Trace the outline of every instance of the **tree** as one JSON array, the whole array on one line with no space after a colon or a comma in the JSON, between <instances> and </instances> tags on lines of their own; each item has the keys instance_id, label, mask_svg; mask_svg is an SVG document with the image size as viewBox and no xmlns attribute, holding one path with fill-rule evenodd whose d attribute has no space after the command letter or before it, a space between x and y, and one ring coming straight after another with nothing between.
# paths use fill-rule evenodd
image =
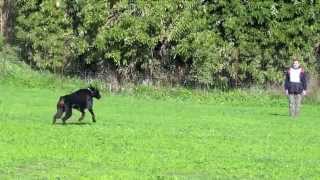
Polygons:
<instances>
[{"instance_id":1,"label":"tree","mask_svg":"<svg viewBox=\"0 0 320 180\"><path fill-rule=\"evenodd\" d=\"M248 86L254 84L278 84L282 82L283 70L289 65L291 56L296 55L300 56L309 72L315 71L315 58L314 47L319 42L320 20L320 4L316 1L292 1L276 0L255 1L207 0L203 1L193 0L165 0L161 1L143 0L119 0L115 1L95 0L72 0L60 1L23 0L14 2L17 14L16 21L16 34L17 42L23 50L26 60L33 62L35 66L60 71L66 70L76 74L82 71L89 71L97 75L103 71L114 71L117 75L119 80L134 81L144 78L171 80L176 83L191 84L204 87L219 87L224 88Z\"/></svg>"}]
</instances>

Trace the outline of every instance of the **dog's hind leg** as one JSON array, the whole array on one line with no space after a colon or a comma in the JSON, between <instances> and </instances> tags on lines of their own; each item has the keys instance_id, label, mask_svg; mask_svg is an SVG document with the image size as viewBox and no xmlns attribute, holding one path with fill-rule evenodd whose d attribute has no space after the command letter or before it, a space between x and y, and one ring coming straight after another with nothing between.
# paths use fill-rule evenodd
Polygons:
<instances>
[{"instance_id":1,"label":"dog's hind leg","mask_svg":"<svg viewBox=\"0 0 320 180\"><path fill-rule=\"evenodd\" d=\"M60 97L58 102L57 105L57 111L53 118L53 120L52 124L55 124L56 120L61 118L61 117L63 114L64 113L66 104L65 105L64 98L62 97Z\"/></svg>"},{"instance_id":2,"label":"dog's hind leg","mask_svg":"<svg viewBox=\"0 0 320 180\"><path fill-rule=\"evenodd\" d=\"M56 120L56 119L60 119L63 114L63 109L62 108L58 108L56 114L54 115L52 124L55 124Z\"/></svg>"},{"instance_id":3,"label":"dog's hind leg","mask_svg":"<svg viewBox=\"0 0 320 180\"><path fill-rule=\"evenodd\" d=\"M65 106L65 112L66 112L64 117L62 119L64 125L66 123L64 122L72 116L72 108L68 106Z\"/></svg>"}]
</instances>

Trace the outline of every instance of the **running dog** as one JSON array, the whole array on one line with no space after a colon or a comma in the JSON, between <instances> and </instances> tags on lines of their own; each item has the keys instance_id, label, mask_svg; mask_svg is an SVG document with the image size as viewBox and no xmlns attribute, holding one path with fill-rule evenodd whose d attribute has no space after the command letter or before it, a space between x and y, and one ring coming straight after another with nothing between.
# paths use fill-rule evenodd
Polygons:
<instances>
[{"instance_id":1,"label":"running dog","mask_svg":"<svg viewBox=\"0 0 320 180\"><path fill-rule=\"evenodd\" d=\"M56 120L61 118L63 114L64 113L65 113L64 117L62 119L63 124L65 124L66 120L70 118L72 115L72 108L79 110L81 113L81 117L77 120L81 121L84 118L85 114L85 109L88 109L92 117L92 121L96 123L95 115L93 111L93 98L100 99L101 97L99 90L97 88L90 86L89 88L83 89L78 90L70 94L63 96L60 97L58 102L57 105L57 111L53 118L53 124L55 124Z\"/></svg>"}]
</instances>

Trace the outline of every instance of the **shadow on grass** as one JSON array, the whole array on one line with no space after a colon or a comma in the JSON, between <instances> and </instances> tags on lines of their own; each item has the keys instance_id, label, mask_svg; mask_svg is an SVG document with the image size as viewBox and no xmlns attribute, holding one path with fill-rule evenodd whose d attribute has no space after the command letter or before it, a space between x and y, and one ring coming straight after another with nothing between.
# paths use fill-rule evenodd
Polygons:
<instances>
[{"instance_id":1,"label":"shadow on grass","mask_svg":"<svg viewBox=\"0 0 320 180\"><path fill-rule=\"evenodd\" d=\"M288 115L287 114L273 113L268 114L274 116L288 117Z\"/></svg>"},{"instance_id":2,"label":"shadow on grass","mask_svg":"<svg viewBox=\"0 0 320 180\"><path fill-rule=\"evenodd\" d=\"M64 126L71 125L75 125L79 126L86 125L91 125L94 123L88 122L67 122L64 124L61 122L59 122L52 125L60 125Z\"/></svg>"}]
</instances>

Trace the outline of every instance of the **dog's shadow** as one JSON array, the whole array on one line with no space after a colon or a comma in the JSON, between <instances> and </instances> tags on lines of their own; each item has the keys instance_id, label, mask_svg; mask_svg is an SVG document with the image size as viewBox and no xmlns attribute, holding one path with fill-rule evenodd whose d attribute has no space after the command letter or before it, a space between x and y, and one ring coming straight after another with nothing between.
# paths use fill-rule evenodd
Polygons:
<instances>
[{"instance_id":1,"label":"dog's shadow","mask_svg":"<svg viewBox=\"0 0 320 180\"><path fill-rule=\"evenodd\" d=\"M53 125L60 125L64 126L71 125L79 126L88 125L92 125L92 123L86 122L66 122L64 125L62 122L58 122Z\"/></svg>"}]
</instances>

